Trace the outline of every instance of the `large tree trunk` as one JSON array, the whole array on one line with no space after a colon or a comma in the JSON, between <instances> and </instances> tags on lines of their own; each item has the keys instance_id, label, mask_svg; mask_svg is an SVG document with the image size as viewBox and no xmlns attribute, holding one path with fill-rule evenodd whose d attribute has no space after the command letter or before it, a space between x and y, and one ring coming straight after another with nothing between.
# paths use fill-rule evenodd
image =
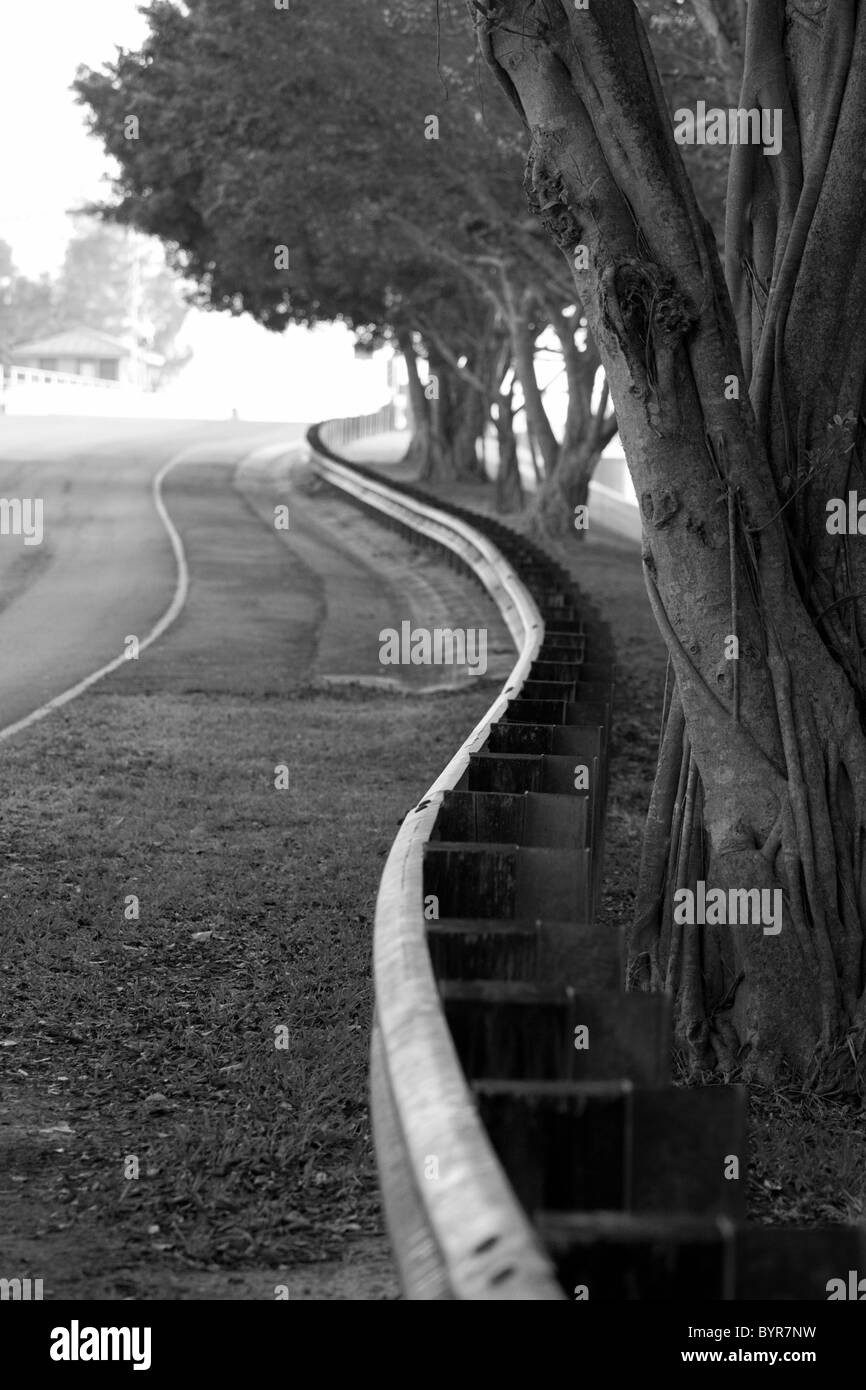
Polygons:
<instances>
[{"instance_id":1,"label":"large tree trunk","mask_svg":"<svg viewBox=\"0 0 866 1390\"><path fill-rule=\"evenodd\" d=\"M616 431L616 420L605 421L609 390L605 387L597 413L592 411L592 397L596 375L601 364L597 349L588 334L584 350L579 350L575 340L575 320L564 316L555 302L546 305L548 315L561 343L568 384L568 407L562 442L558 452L555 470L545 478L536 495L533 511L533 527L540 535L563 541L567 536L582 541L587 534L586 513L576 513L575 508L588 506L589 484L604 448Z\"/></svg>"},{"instance_id":2,"label":"large tree trunk","mask_svg":"<svg viewBox=\"0 0 866 1390\"><path fill-rule=\"evenodd\" d=\"M674 993L678 1035L696 1063L772 1080L785 1068L814 1083L860 1085L865 1024L864 927L866 920L866 761L859 628L865 610L852 545L826 533L825 501L856 485L866 368L866 209L862 195L866 141L866 3L838 0L808 10L774 0L751 5L742 105L783 109L784 143L775 163L751 145L737 149L728 201L728 247L740 340L713 239L688 183L648 43L632 0L611 0L581 12L555 0L504 0L478 21L489 59L532 132L527 187L530 204L572 263L577 246L587 247L587 269L575 264L576 285L603 360L643 518L643 562L648 591L675 676L646 834L632 962L633 983ZM766 934L762 925L678 925L671 908L673 892L699 883L724 890L779 890L783 904L781 932Z\"/></svg>"},{"instance_id":3,"label":"large tree trunk","mask_svg":"<svg viewBox=\"0 0 866 1390\"><path fill-rule=\"evenodd\" d=\"M479 459L478 443L484 431L490 405L470 383L460 382L461 389L456 405L456 422L453 445L456 473L466 480L483 481L486 475Z\"/></svg>"},{"instance_id":4,"label":"large tree trunk","mask_svg":"<svg viewBox=\"0 0 866 1390\"><path fill-rule=\"evenodd\" d=\"M549 421L535 371L535 343L525 310L519 303L516 291L503 276L506 290L506 301L514 367L523 395L528 429L542 458L546 472L552 473L556 465L559 445Z\"/></svg>"},{"instance_id":5,"label":"large tree trunk","mask_svg":"<svg viewBox=\"0 0 866 1390\"><path fill-rule=\"evenodd\" d=\"M476 443L482 428L483 407L479 412L475 391L434 345L430 349L430 379L428 383L430 420L430 440L426 462L419 474L420 481L449 481L459 477L465 479L478 479L480 475Z\"/></svg>"},{"instance_id":6,"label":"large tree trunk","mask_svg":"<svg viewBox=\"0 0 866 1390\"><path fill-rule=\"evenodd\" d=\"M407 365L412 426L412 436L403 461L416 467L419 481L449 481L458 475L473 476L478 472L476 441L480 429L479 414L472 391L462 382L449 363L435 348L430 350L428 382L421 381L411 332L401 330L397 337Z\"/></svg>"},{"instance_id":7,"label":"large tree trunk","mask_svg":"<svg viewBox=\"0 0 866 1390\"><path fill-rule=\"evenodd\" d=\"M527 428L526 433L526 437L532 463L535 480L537 488L541 487L544 480L544 476L539 457L537 444L531 430Z\"/></svg>"},{"instance_id":8,"label":"large tree trunk","mask_svg":"<svg viewBox=\"0 0 866 1390\"><path fill-rule=\"evenodd\" d=\"M589 485L601 454L592 430L576 433L566 431L560 451L556 469L551 477L546 478L536 494L532 516L533 528L541 535L560 540L571 537L581 541L586 535L586 526L574 524L584 520L583 514L575 512L575 508L588 506Z\"/></svg>"},{"instance_id":9,"label":"large tree trunk","mask_svg":"<svg viewBox=\"0 0 866 1390\"><path fill-rule=\"evenodd\" d=\"M402 328L398 333L398 344L405 360L407 371L411 429L411 437L403 461L416 469L419 476L424 476L430 467L430 458L432 446L432 431L429 406L418 370L417 359L411 332Z\"/></svg>"},{"instance_id":10,"label":"large tree trunk","mask_svg":"<svg viewBox=\"0 0 866 1390\"><path fill-rule=\"evenodd\" d=\"M435 348L431 347L429 354L430 373L426 389L430 420L430 443L426 460L419 473L419 481L452 481L457 470L454 448L454 434L458 418L455 410L453 374L448 364Z\"/></svg>"},{"instance_id":11,"label":"large tree trunk","mask_svg":"<svg viewBox=\"0 0 866 1390\"><path fill-rule=\"evenodd\" d=\"M513 391L499 393L497 404L496 421L498 448L498 466L496 478L496 508L502 514L520 511L524 502L516 438L513 421Z\"/></svg>"}]
</instances>

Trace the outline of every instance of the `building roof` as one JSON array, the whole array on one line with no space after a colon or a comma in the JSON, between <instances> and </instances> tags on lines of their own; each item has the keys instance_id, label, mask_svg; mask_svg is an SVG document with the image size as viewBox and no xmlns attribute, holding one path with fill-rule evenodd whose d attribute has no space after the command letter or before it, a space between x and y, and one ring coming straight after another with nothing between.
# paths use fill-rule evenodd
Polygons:
<instances>
[{"instance_id":1,"label":"building roof","mask_svg":"<svg viewBox=\"0 0 866 1390\"><path fill-rule=\"evenodd\" d=\"M101 332L84 327L74 327L44 338L15 345L12 350L13 357L20 360L22 356L33 357L74 357L109 360L118 360L132 354L158 365L163 359L157 355L135 349L120 339Z\"/></svg>"}]
</instances>

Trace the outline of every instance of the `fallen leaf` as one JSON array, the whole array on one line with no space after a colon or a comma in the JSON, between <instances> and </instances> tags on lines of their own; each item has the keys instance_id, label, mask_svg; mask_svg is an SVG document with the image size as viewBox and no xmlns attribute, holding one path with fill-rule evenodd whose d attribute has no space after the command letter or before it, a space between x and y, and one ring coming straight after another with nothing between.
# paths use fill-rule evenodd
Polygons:
<instances>
[{"instance_id":1,"label":"fallen leaf","mask_svg":"<svg viewBox=\"0 0 866 1390\"><path fill-rule=\"evenodd\" d=\"M162 1093L153 1093L145 1098L144 1104L154 1113L165 1113L171 1108L171 1104L166 1096Z\"/></svg>"}]
</instances>

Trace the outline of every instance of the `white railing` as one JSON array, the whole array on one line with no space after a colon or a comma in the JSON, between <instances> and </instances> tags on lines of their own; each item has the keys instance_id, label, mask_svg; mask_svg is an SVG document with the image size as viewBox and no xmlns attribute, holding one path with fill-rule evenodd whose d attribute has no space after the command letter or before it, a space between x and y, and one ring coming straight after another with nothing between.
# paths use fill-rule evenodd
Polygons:
<instances>
[{"instance_id":1,"label":"white railing","mask_svg":"<svg viewBox=\"0 0 866 1390\"><path fill-rule=\"evenodd\" d=\"M326 446L337 451L348 444L382 434L386 434L403 427L403 421L398 419L399 411L393 400L389 401L373 414L329 420L320 426L320 439Z\"/></svg>"},{"instance_id":2,"label":"white railing","mask_svg":"<svg viewBox=\"0 0 866 1390\"><path fill-rule=\"evenodd\" d=\"M13 364L3 371L0 393L0 414L15 416L73 415L78 416L148 416L161 413L155 394L127 383L95 377L22 366Z\"/></svg>"},{"instance_id":3,"label":"white railing","mask_svg":"<svg viewBox=\"0 0 866 1390\"><path fill-rule=\"evenodd\" d=\"M11 366L6 371L6 389L13 389L18 386L72 387L78 389L99 389L118 390L123 389L120 382L96 377L17 366Z\"/></svg>"}]
</instances>

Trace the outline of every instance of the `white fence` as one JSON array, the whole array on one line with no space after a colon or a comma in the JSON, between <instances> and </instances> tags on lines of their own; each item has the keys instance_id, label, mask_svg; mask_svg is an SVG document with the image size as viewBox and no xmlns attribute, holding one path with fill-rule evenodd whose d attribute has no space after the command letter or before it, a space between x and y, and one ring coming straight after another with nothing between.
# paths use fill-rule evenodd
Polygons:
<instances>
[{"instance_id":1,"label":"white fence","mask_svg":"<svg viewBox=\"0 0 866 1390\"><path fill-rule=\"evenodd\" d=\"M393 401L389 401L374 414L333 419L325 422L320 427L320 437L323 443L337 452L348 444L406 428L405 412Z\"/></svg>"},{"instance_id":2,"label":"white fence","mask_svg":"<svg viewBox=\"0 0 866 1390\"><path fill-rule=\"evenodd\" d=\"M4 370L0 395L0 413L10 415L144 416L159 414L158 399L154 393L148 393L126 384L94 377L43 370L12 365Z\"/></svg>"}]
</instances>

